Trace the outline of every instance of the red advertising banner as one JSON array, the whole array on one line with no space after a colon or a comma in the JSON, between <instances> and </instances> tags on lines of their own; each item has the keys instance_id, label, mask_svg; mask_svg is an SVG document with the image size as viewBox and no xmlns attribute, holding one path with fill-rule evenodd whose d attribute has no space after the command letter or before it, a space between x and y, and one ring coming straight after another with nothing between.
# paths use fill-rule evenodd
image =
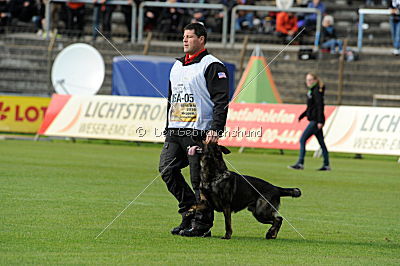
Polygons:
<instances>
[{"instance_id":1,"label":"red advertising banner","mask_svg":"<svg viewBox=\"0 0 400 266\"><path fill-rule=\"evenodd\" d=\"M306 109L306 105L270 104L252 104L230 103L228 115L225 134L219 143L226 146L249 147L279 149L299 149L299 140L301 135L308 124L307 118L298 123L298 116ZM336 107L332 106L325 106L326 127L325 125L324 130L331 121L330 118Z\"/></svg>"}]
</instances>

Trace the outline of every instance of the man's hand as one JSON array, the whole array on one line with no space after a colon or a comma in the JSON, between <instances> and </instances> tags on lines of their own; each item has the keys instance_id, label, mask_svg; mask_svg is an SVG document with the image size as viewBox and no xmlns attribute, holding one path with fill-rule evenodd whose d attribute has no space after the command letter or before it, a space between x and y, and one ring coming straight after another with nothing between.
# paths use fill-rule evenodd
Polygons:
<instances>
[{"instance_id":1,"label":"man's hand","mask_svg":"<svg viewBox=\"0 0 400 266\"><path fill-rule=\"evenodd\" d=\"M217 131L213 130L209 130L207 133L206 139L205 142L206 144L213 143L218 143L219 136L218 135Z\"/></svg>"},{"instance_id":2,"label":"man's hand","mask_svg":"<svg viewBox=\"0 0 400 266\"><path fill-rule=\"evenodd\" d=\"M323 123L317 123L317 125L318 129L322 129L324 125Z\"/></svg>"},{"instance_id":3,"label":"man's hand","mask_svg":"<svg viewBox=\"0 0 400 266\"><path fill-rule=\"evenodd\" d=\"M304 112L301 114L300 115L298 118L298 122L299 122L306 116L306 112Z\"/></svg>"}]
</instances>

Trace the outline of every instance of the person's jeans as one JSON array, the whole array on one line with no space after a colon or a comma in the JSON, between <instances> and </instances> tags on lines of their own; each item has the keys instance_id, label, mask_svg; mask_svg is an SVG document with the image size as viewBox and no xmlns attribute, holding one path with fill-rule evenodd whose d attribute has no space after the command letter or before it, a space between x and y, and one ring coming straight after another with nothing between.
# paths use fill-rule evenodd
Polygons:
<instances>
[{"instance_id":1,"label":"person's jeans","mask_svg":"<svg viewBox=\"0 0 400 266\"><path fill-rule=\"evenodd\" d=\"M324 159L324 163L323 161L324 166L329 166L329 154L324 141L324 138L322 129L318 129L316 121L310 121L308 125L304 131L300 139L300 151L299 158L297 164L304 164L304 159L306 152L306 143L309 138L313 135L315 135L321 147Z\"/></svg>"},{"instance_id":2,"label":"person's jeans","mask_svg":"<svg viewBox=\"0 0 400 266\"><path fill-rule=\"evenodd\" d=\"M338 47L338 51L340 52L342 51L343 43L341 40L335 39L330 39L322 44L321 47L327 49L325 48L329 48L331 53L335 53L336 49L336 45Z\"/></svg>"},{"instance_id":3,"label":"person's jeans","mask_svg":"<svg viewBox=\"0 0 400 266\"><path fill-rule=\"evenodd\" d=\"M253 22L254 14L252 13L248 13L245 15L237 18L235 24L235 30L238 31L242 30L242 23L246 22L246 26L250 29L253 28Z\"/></svg>"},{"instance_id":4,"label":"person's jeans","mask_svg":"<svg viewBox=\"0 0 400 266\"><path fill-rule=\"evenodd\" d=\"M92 34L92 40L95 41L98 35L97 29L98 30L99 28L100 17L99 19L100 6L99 5L94 5L93 10L93 17Z\"/></svg>"},{"instance_id":5,"label":"person's jeans","mask_svg":"<svg viewBox=\"0 0 400 266\"><path fill-rule=\"evenodd\" d=\"M35 27L35 31L41 30L43 29L41 21L42 21L42 17L38 16L34 16L32 19L33 24L34 22Z\"/></svg>"},{"instance_id":6,"label":"person's jeans","mask_svg":"<svg viewBox=\"0 0 400 266\"><path fill-rule=\"evenodd\" d=\"M67 29L69 30L68 35L71 36L77 35L77 37L81 37L83 33L84 25L85 21L84 20L85 11L85 7L81 7L76 9L68 8L67 11Z\"/></svg>"},{"instance_id":7,"label":"person's jeans","mask_svg":"<svg viewBox=\"0 0 400 266\"><path fill-rule=\"evenodd\" d=\"M395 19L392 15L390 18L391 32L393 43L394 50L395 49L400 49L400 19Z\"/></svg>"},{"instance_id":8,"label":"person's jeans","mask_svg":"<svg viewBox=\"0 0 400 266\"><path fill-rule=\"evenodd\" d=\"M114 12L115 8L115 6L107 5L105 6L105 10L100 9L100 14L102 22L102 29L104 34L107 39L111 38L111 27L112 13Z\"/></svg>"},{"instance_id":9,"label":"person's jeans","mask_svg":"<svg viewBox=\"0 0 400 266\"><path fill-rule=\"evenodd\" d=\"M107 39L111 38L111 22L112 14L115 8L115 6L107 5L103 11L101 5L94 5L93 12L93 17L92 36L92 40L95 41L98 35L97 28L99 31L100 19L102 23L102 29L101 27L102 32Z\"/></svg>"}]
</instances>

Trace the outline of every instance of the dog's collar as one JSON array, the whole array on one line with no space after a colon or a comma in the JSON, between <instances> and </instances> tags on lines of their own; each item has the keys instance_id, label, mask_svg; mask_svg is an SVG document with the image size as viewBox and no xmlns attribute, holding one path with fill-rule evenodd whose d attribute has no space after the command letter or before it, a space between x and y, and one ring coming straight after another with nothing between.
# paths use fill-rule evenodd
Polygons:
<instances>
[{"instance_id":1,"label":"dog's collar","mask_svg":"<svg viewBox=\"0 0 400 266\"><path fill-rule=\"evenodd\" d=\"M208 188L208 186L212 185L216 185L223 181L223 180L227 179L232 178L232 174L231 176L228 171L225 171L222 175L222 177L217 179L214 179L210 181L204 182L206 181L201 180L201 184L202 183L204 188Z\"/></svg>"}]
</instances>

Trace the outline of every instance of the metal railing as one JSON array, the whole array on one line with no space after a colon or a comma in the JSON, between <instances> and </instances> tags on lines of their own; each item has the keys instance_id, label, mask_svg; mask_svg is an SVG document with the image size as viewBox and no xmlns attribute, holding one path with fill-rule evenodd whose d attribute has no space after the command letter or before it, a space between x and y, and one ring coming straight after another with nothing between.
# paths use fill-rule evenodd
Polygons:
<instances>
[{"instance_id":1,"label":"metal railing","mask_svg":"<svg viewBox=\"0 0 400 266\"><path fill-rule=\"evenodd\" d=\"M143 2L139 5L139 16L137 20L136 13L137 7L134 3L129 4L127 0L108 0L106 4L113 5L132 5L131 42L136 43L136 23L138 23L137 40L141 44L143 41L144 7L156 7L163 8L170 7L188 9L194 8L216 10L222 10L223 14L221 43L225 46L227 44L228 16L228 11L227 7L221 4L203 4L181 3L151 2L147 1ZM264 11L281 12L279 11L298 13L313 13L317 14L316 31L314 45L318 48L321 29L322 14L321 14L320 10L313 8L297 8L281 9L276 7L268 6L238 5L232 9L231 16L231 21L230 44L233 46L235 42L235 25L237 17L236 13L238 10L253 11ZM46 17L46 39L50 40L51 18L51 4L55 2L61 2L68 3L66 2L78 3L93 4L93 0L49 0L46 4L45 19ZM361 39L362 37L362 31L361 33Z\"/></svg>"},{"instance_id":2,"label":"metal railing","mask_svg":"<svg viewBox=\"0 0 400 266\"><path fill-rule=\"evenodd\" d=\"M314 44L317 49L317 46L318 48L321 29L322 15L319 9L313 8L297 8L281 9L276 7L268 6L241 5L237 5L232 9L231 16L231 25L230 40L230 44L233 46L235 42L235 25L237 17L236 13L238 10L253 11L266 11L279 12L284 11L282 12L304 13L317 13L316 31Z\"/></svg>"},{"instance_id":3,"label":"metal railing","mask_svg":"<svg viewBox=\"0 0 400 266\"><path fill-rule=\"evenodd\" d=\"M377 94L373 94L373 101L372 106L378 106L378 100L382 100L395 101L400 101L400 95L393 95Z\"/></svg>"},{"instance_id":4,"label":"metal railing","mask_svg":"<svg viewBox=\"0 0 400 266\"><path fill-rule=\"evenodd\" d=\"M144 12L144 7L156 7L165 8L169 7L189 9L194 9L192 8L201 9L222 10L224 15L223 17L222 34L222 39L221 41L224 46L227 42L227 26L228 11L227 7L221 4L204 4L182 3L177 3L155 2L150 2L146 1L139 4L138 31L138 42L141 43L143 42Z\"/></svg>"},{"instance_id":5,"label":"metal railing","mask_svg":"<svg viewBox=\"0 0 400 266\"><path fill-rule=\"evenodd\" d=\"M77 3L94 4L93 0L48 0L46 5L45 14L46 24L47 22L46 29L46 38L48 41L50 37L51 23L52 23L51 18L51 4L54 2ZM133 44L136 40L136 11L137 9L136 4L132 3L133 4L129 4L127 0L108 0L106 5L131 5L132 7L132 12L131 33L131 41Z\"/></svg>"},{"instance_id":6,"label":"metal railing","mask_svg":"<svg viewBox=\"0 0 400 266\"><path fill-rule=\"evenodd\" d=\"M358 50L360 53L362 49L363 35L363 29L364 19L365 15L390 15L390 13L389 9L359 9L358 11L359 15L358 30L358 39L357 44Z\"/></svg>"}]
</instances>

